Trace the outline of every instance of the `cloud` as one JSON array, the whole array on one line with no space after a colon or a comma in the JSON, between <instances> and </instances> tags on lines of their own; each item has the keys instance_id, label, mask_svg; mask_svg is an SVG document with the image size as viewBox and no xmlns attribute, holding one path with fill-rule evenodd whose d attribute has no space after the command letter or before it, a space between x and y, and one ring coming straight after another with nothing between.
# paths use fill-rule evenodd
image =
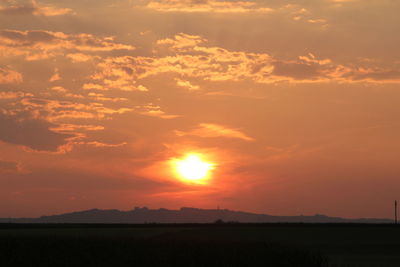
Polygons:
<instances>
[{"instance_id":1,"label":"cloud","mask_svg":"<svg viewBox=\"0 0 400 267\"><path fill-rule=\"evenodd\" d=\"M66 55L66 57L70 59L73 63L80 62L85 62L91 60L93 57L89 55L81 53L71 53Z\"/></svg>"},{"instance_id":2,"label":"cloud","mask_svg":"<svg viewBox=\"0 0 400 267\"><path fill-rule=\"evenodd\" d=\"M109 90L102 85L93 83L85 83L84 85L83 83L82 89L85 90L101 90L99 91Z\"/></svg>"},{"instance_id":3,"label":"cloud","mask_svg":"<svg viewBox=\"0 0 400 267\"><path fill-rule=\"evenodd\" d=\"M137 81L139 77L143 75L146 71L143 65L147 60L152 61L153 59L142 57L137 57L125 56L123 57L109 57L104 60L97 65L97 72L91 76L91 82L83 85L83 90L104 90L115 89L123 91L137 91L146 92L149 90L142 85L137 85Z\"/></svg>"},{"instance_id":4,"label":"cloud","mask_svg":"<svg viewBox=\"0 0 400 267\"><path fill-rule=\"evenodd\" d=\"M104 130L104 126L98 125L90 125L72 124L60 124L51 128L49 128L53 131L58 132L73 132L81 130L86 131L100 131Z\"/></svg>"},{"instance_id":5,"label":"cloud","mask_svg":"<svg viewBox=\"0 0 400 267\"><path fill-rule=\"evenodd\" d=\"M328 58L322 59L317 58L314 54L310 53L304 56L300 56L296 59L291 60L275 58L265 53L256 53L241 51L233 51L225 49L221 47L211 47L207 45L207 40L199 36L188 35L181 33L172 38L163 39L158 41L157 45L174 53L173 55L166 54L164 57L156 58L152 60L139 60L152 66L140 66L142 71L138 78L165 72L173 72L190 77L196 77L211 81L230 81L251 80L257 83L276 83L281 82L302 83L335 82L342 83L346 82L351 83L357 82L374 83L396 83L400 82L398 69L366 68L361 66L347 65L339 64Z\"/></svg>"},{"instance_id":6,"label":"cloud","mask_svg":"<svg viewBox=\"0 0 400 267\"><path fill-rule=\"evenodd\" d=\"M65 8L47 7L38 7L34 13L33 13L34 15L53 16L57 16L70 14L74 14L73 10L69 8Z\"/></svg>"},{"instance_id":7,"label":"cloud","mask_svg":"<svg viewBox=\"0 0 400 267\"><path fill-rule=\"evenodd\" d=\"M356 2L359 0L329 0L330 2L339 3L345 3L352 2Z\"/></svg>"},{"instance_id":8,"label":"cloud","mask_svg":"<svg viewBox=\"0 0 400 267\"><path fill-rule=\"evenodd\" d=\"M150 1L146 6L147 8L162 12L182 12L195 13L193 12L201 13L205 12L220 13L262 13L269 13L273 11L271 8L259 5L258 3L250 1L227 1L205 0L160 0L156 1Z\"/></svg>"},{"instance_id":9,"label":"cloud","mask_svg":"<svg viewBox=\"0 0 400 267\"><path fill-rule=\"evenodd\" d=\"M29 93L22 92L18 91L14 92L15 91L5 91L1 92L0 90L0 99L4 100L5 99L12 99L28 97L33 97L33 94Z\"/></svg>"},{"instance_id":10,"label":"cloud","mask_svg":"<svg viewBox=\"0 0 400 267\"><path fill-rule=\"evenodd\" d=\"M60 86L54 86L50 89L53 91L61 93L66 93L67 91L64 87Z\"/></svg>"},{"instance_id":11,"label":"cloud","mask_svg":"<svg viewBox=\"0 0 400 267\"><path fill-rule=\"evenodd\" d=\"M136 87L138 91L144 92L148 92L150 90L148 88L142 85L139 85Z\"/></svg>"},{"instance_id":12,"label":"cloud","mask_svg":"<svg viewBox=\"0 0 400 267\"><path fill-rule=\"evenodd\" d=\"M17 162L6 161L0 160L0 173L15 173L19 171L19 167Z\"/></svg>"},{"instance_id":13,"label":"cloud","mask_svg":"<svg viewBox=\"0 0 400 267\"><path fill-rule=\"evenodd\" d=\"M57 151L62 146L67 144L69 138L73 137L74 135L57 133L49 129L54 126L45 120L37 119L26 116L17 116L0 113L0 124L3 128L0 132L0 140L4 142L24 146L37 151Z\"/></svg>"},{"instance_id":14,"label":"cloud","mask_svg":"<svg viewBox=\"0 0 400 267\"><path fill-rule=\"evenodd\" d=\"M400 82L400 71L398 70L389 69L377 68L360 68L347 74L352 80L357 81L383 82L391 82L396 83Z\"/></svg>"},{"instance_id":15,"label":"cloud","mask_svg":"<svg viewBox=\"0 0 400 267\"><path fill-rule=\"evenodd\" d=\"M84 52L90 53L101 52L107 52L119 50L135 50L134 46L114 42L114 37L98 37L91 34L66 34L62 32L56 32L41 30L20 31L18 30L0 30L0 56L6 57L15 56L25 56L26 60L38 60L50 58L59 55L65 56L65 54L76 54L72 56L76 61L79 56L82 62L83 58L80 54Z\"/></svg>"},{"instance_id":16,"label":"cloud","mask_svg":"<svg viewBox=\"0 0 400 267\"><path fill-rule=\"evenodd\" d=\"M56 68L54 74L50 77L49 82L53 82L58 81L62 79L59 72L58 68Z\"/></svg>"},{"instance_id":17,"label":"cloud","mask_svg":"<svg viewBox=\"0 0 400 267\"><path fill-rule=\"evenodd\" d=\"M294 79L295 80L311 80L316 79L322 76L322 74L319 70L319 65L299 62L284 62L278 61L273 64L274 68L272 74L272 75L284 77L289 77Z\"/></svg>"},{"instance_id":18,"label":"cloud","mask_svg":"<svg viewBox=\"0 0 400 267\"><path fill-rule=\"evenodd\" d=\"M88 95L88 97L94 100L99 101L103 101L118 102L125 101L129 100L127 98L115 97L107 97L102 94L90 92Z\"/></svg>"},{"instance_id":19,"label":"cloud","mask_svg":"<svg viewBox=\"0 0 400 267\"><path fill-rule=\"evenodd\" d=\"M323 23L321 24L327 23L326 19L310 19L306 20L310 23L317 24Z\"/></svg>"},{"instance_id":20,"label":"cloud","mask_svg":"<svg viewBox=\"0 0 400 267\"><path fill-rule=\"evenodd\" d=\"M213 138L217 137L234 138L239 139L250 142L255 140L239 130L226 127L218 124L202 123L199 126L199 127L187 132L177 131L175 132L179 136L184 136L188 135L193 136L197 136L205 138Z\"/></svg>"},{"instance_id":21,"label":"cloud","mask_svg":"<svg viewBox=\"0 0 400 267\"><path fill-rule=\"evenodd\" d=\"M145 115L148 116L155 117L163 119L172 119L176 118L181 117L180 115L176 115L168 114L162 110L160 106L149 103L149 104L135 107L135 111L139 114Z\"/></svg>"},{"instance_id":22,"label":"cloud","mask_svg":"<svg viewBox=\"0 0 400 267\"><path fill-rule=\"evenodd\" d=\"M24 111L36 114L47 121L60 123L60 121L67 119L94 119L99 120L106 119L115 114L122 114L133 111L133 108L123 107L115 107L113 108L105 106L103 103L91 102L88 103L63 100L36 98L25 98L20 101L21 106Z\"/></svg>"},{"instance_id":23,"label":"cloud","mask_svg":"<svg viewBox=\"0 0 400 267\"><path fill-rule=\"evenodd\" d=\"M73 142L74 145L84 145L91 146L99 148L108 148L119 147L127 145L127 143L125 142L120 143L116 144L111 144L95 141L90 141L88 142Z\"/></svg>"},{"instance_id":24,"label":"cloud","mask_svg":"<svg viewBox=\"0 0 400 267\"><path fill-rule=\"evenodd\" d=\"M219 47L211 47L207 46L207 40L199 36L195 36L184 34L178 34L173 39L169 38L157 42L157 44L176 53L175 56L167 56L151 63L158 63L158 71L163 72L174 71L181 74L185 74L190 77L201 77L206 80L215 81L230 81L251 80L258 83L270 83L286 81L294 82L298 80L309 82L319 81L323 79L330 79L329 72L335 71L335 67L330 59L319 60L312 54L300 57L295 60L282 60L275 58L265 53L255 53L240 51L232 51Z\"/></svg>"},{"instance_id":25,"label":"cloud","mask_svg":"<svg viewBox=\"0 0 400 267\"><path fill-rule=\"evenodd\" d=\"M230 50L222 47L210 46L207 39L199 36L180 33L171 38L157 40L153 56L131 56L109 57L99 62L96 71L91 77L92 82L84 85L82 89L101 90L117 89L127 91L141 91L137 85L142 79L163 74L173 74L177 86L186 88L192 91L199 89L198 85L192 84L189 80L193 78L211 82L230 81L228 82L249 81L260 84L289 83L297 84L304 83L399 83L398 71L394 69L364 68L361 61L358 66L354 64L339 64L328 58L319 58L311 53L291 59L283 59L263 53Z\"/></svg>"},{"instance_id":26,"label":"cloud","mask_svg":"<svg viewBox=\"0 0 400 267\"><path fill-rule=\"evenodd\" d=\"M271 72L272 67L272 58L267 54L250 53L239 51L232 51L219 47L209 47L203 44L206 40L198 36L189 35L181 33L175 36L173 39L169 38L157 41L157 45L161 48L163 55L154 57L134 57L130 56L118 57L109 57L97 65L97 70L96 74L92 75L92 79L108 83L118 88L126 86L132 86L139 80L147 77L164 73L172 73L179 74L180 77L196 77L211 81L235 81L247 79L251 79L262 78L261 73Z\"/></svg>"},{"instance_id":27,"label":"cloud","mask_svg":"<svg viewBox=\"0 0 400 267\"><path fill-rule=\"evenodd\" d=\"M180 33L176 35L175 34L174 38L168 38L159 40L155 43L160 46L165 46L168 48L176 50L181 50L190 49L206 42L208 41L200 36L192 35L191 35L183 33Z\"/></svg>"},{"instance_id":28,"label":"cloud","mask_svg":"<svg viewBox=\"0 0 400 267\"><path fill-rule=\"evenodd\" d=\"M267 18L280 18L289 21L295 20L301 22L314 24L322 28L326 28L328 25L328 19L319 17L315 18L313 13L318 14L325 13L320 11L324 9L328 6L321 1L312 1L311 7L309 3L294 1L246 1L234 0L230 1L216 0L150 0L145 6L146 8L160 12L167 13L192 13L233 15L244 14L248 15L261 14L265 16L265 14L272 14ZM334 5L341 5L337 3Z\"/></svg>"},{"instance_id":29,"label":"cloud","mask_svg":"<svg viewBox=\"0 0 400 267\"><path fill-rule=\"evenodd\" d=\"M200 89L200 86L196 85L193 84L188 81L177 78L174 80L176 81L178 86L182 87L190 91L195 91Z\"/></svg>"},{"instance_id":30,"label":"cloud","mask_svg":"<svg viewBox=\"0 0 400 267\"><path fill-rule=\"evenodd\" d=\"M73 10L69 8L60 8L52 6L41 6L35 1L31 1L31 3L21 4L16 4L12 2L9 2L8 5L4 6L0 6L0 14L7 15L24 15L45 16L59 16L63 15L74 14Z\"/></svg>"},{"instance_id":31,"label":"cloud","mask_svg":"<svg viewBox=\"0 0 400 267\"><path fill-rule=\"evenodd\" d=\"M5 84L20 83L23 81L22 74L13 70L6 68L1 68L0 66L0 84Z\"/></svg>"},{"instance_id":32,"label":"cloud","mask_svg":"<svg viewBox=\"0 0 400 267\"><path fill-rule=\"evenodd\" d=\"M136 57L124 56L126 57L108 58L98 64L98 72L91 77L96 80L108 82L116 87L122 87L134 84L140 79L163 73L175 73L182 77L193 77L200 78L211 81L238 81L247 79L263 83L269 83L281 80L288 80L285 78L271 77L276 62L270 55L263 53L254 53L239 51L232 51L219 47L210 47L206 45L207 40L198 36L189 35L181 33L177 35L172 39L170 38L159 40L156 44L161 47L164 56L156 57ZM178 86L189 86L182 78L178 78Z\"/></svg>"}]
</instances>

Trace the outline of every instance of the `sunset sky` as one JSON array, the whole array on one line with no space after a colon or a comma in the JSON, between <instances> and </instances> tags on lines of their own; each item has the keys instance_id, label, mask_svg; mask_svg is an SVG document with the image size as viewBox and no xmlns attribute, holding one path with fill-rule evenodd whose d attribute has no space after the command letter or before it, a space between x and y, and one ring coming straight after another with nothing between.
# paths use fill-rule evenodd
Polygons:
<instances>
[{"instance_id":1,"label":"sunset sky","mask_svg":"<svg viewBox=\"0 0 400 267\"><path fill-rule=\"evenodd\" d=\"M316 213L344 217L392 217L394 200L400 196L400 0L256 0L242 1L220 0L50 0L25 1L0 0L0 217L40 216L94 208L130 210L137 206L175 209L180 207L223 208L276 215L312 215ZM208 176L197 182L197 173L184 176L182 172L195 170L199 166ZM178 165L189 159L188 165ZM192 165L198 158L200 165Z\"/></svg>"}]
</instances>

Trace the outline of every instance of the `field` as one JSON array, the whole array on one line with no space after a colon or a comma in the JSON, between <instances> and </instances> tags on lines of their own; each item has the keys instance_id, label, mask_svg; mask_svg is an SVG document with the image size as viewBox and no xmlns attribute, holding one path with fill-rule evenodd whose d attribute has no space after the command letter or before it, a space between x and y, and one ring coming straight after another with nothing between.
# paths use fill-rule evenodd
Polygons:
<instances>
[{"instance_id":1,"label":"field","mask_svg":"<svg viewBox=\"0 0 400 267\"><path fill-rule=\"evenodd\" d=\"M321 267L325 266L334 267L385 267L400 266L400 227L392 225L341 224L222 224L161 225L157 224L137 225L70 225L56 224L40 225L0 224L0 266L161 266L260 266L287 267L294 266Z\"/></svg>"}]
</instances>

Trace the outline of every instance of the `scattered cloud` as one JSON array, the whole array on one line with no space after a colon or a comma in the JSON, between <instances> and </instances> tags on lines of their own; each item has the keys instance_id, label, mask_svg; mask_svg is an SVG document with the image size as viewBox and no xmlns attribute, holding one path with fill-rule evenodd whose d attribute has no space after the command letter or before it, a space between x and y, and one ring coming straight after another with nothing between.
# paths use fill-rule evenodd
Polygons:
<instances>
[{"instance_id":1,"label":"scattered cloud","mask_svg":"<svg viewBox=\"0 0 400 267\"><path fill-rule=\"evenodd\" d=\"M41 192L54 185L72 190L64 198L76 197L76 209L103 201L104 205L128 208L129 204L153 190L149 189L139 197L129 191L150 176L170 167L163 165L142 174L141 169L191 151L200 153L219 166L210 184L221 197L244 203L220 203L239 209L250 207L264 211L263 203L276 203L269 206L277 213L297 213L289 204L303 199L302 208L320 196L327 197L322 207L327 209L339 187L344 206L359 191L346 187L348 196L343 196L343 181L349 176L355 184L361 179L373 189L364 193L376 192L376 182L370 177L394 179L388 188L398 188L398 149L395 145L399 134L398 105L400 77L397 27L399 23L399 0L347 0L182 0L98 1L0 0L0 173L3 191L0 209L4 214L16 212L16 204L36 209L21 208L20 216L46 211L42 203L54 203L54 209L63 209L61 201L47 201L52 198L42 193L24 198L32 202L9 202L18 197L8 192L26 192L35 187ZM93 192L98 176L112 186L119 178L132 182L132 188L121 187L127 195L115 192L116 197L110 196L109 186ZM180 202L197 203L194 194L189 193ZM176 189L169 181L165 186L181 195L184 185ZM88 190L86 199L78 194L86 185ZM291 197L285 205L281 200L282 192ZM371 130L349 134L352 128ZM62 172L72 166L74 175ZM21 169L30 172L28 176L21 175ZM159 205L150 199L148 205ZM169 203L165 197L160 204Z\"/></svg>"},{"instance_id":2,"label":"scattered cloud","mask_svg":"<svg viewBox=\"0 0 400 267\"><path fill-rule=\"evenodd\" d=\"M367 71L361 66L339 64L328 58L320 59L311 53L291 60L275 58L266 53L257 53L241 51L234 51L219 47L208 46L208 41L202 37L180 33L171 38L164 39L157 41L157 46L161 50L157 51L154 57L133 56L115 57L108 57L97 65L97 71L92 77L97 83L91 85L92 89L114 88L124 90L137 90L136 84L139 80L164 73L172 73L178 75L175 79L178 86L194 90L198 88L185 79L190 78L198 78L208 81L250 81L263 84L280 83L284 82L291 83L325 83L329 82L344 83L364 82L369 83L398 83L397 70L381 70L371 69ZM84 89L91 88L85 84Z\"/></svg>"}]
</instances>

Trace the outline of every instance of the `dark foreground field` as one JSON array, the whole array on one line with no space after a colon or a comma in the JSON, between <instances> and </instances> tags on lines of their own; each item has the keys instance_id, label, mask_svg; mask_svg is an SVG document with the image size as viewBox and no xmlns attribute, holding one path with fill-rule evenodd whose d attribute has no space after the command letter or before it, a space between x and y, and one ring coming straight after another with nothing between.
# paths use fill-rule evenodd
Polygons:
<instances>
[{"instance_id":1,"label":"dark foreground field","mask_svg":"<svg viewBox=\"0 0 400 267\"><path fill-rule=\"evenodd\" d=\"M341 267L400 266L400 227L389 225L285 224L221 224L199 225L57 225L34 225L0 224L0 266L169 266L205 266L240 266L303 267L336 266Z\"/></svg>"}]
</instances>

